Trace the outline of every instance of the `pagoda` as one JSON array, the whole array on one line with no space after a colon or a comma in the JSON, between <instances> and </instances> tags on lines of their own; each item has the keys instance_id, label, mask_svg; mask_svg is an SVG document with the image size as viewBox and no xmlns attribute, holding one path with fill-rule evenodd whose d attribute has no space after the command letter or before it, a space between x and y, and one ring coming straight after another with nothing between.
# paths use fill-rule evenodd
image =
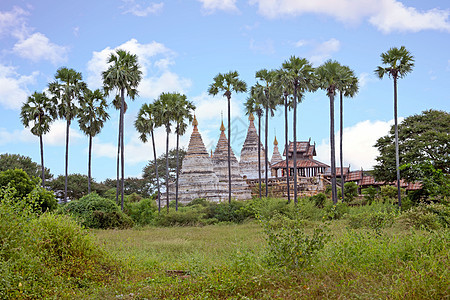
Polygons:
<instances>
[{"instance_id":1,"label":"pagoda","mask_svg":"<svg viewBox=\"0 0 450 300\"><path fill-rule=\"evenodd\" d=\"M190 138L189 145L183 161L181 173L179 177L179 182L178 186L179 190L179 203L186 204L197 198L203 198L209 201L218 202L223 201L228 199L228 191L223 183L219 183L219 177L216 175L211 158L206 149L201 136L198 130L198 122L194 116L193 124L194 128ZM169 190L171 200L175 200L175 185L172 183Z\"/></svg>"},{"instance_id":2,"label":"pagoda","mask_svg":"<svg viewBox=\"0 0 450 300\"><path fill-rule=\"evenodd\" d=\"M258 145L260 140L255 127L254 122L254 118L253 114L249 114L249 120L250 122L246 138L242 147L239 165L241 173L245 178L250 179L258 179ZM261 169L261 177L264 178L264 169L265 155L264 148L261 143L260 163Z\"/></svg>"},{"instance_id":3,"label":"pagoda","mask_svg":"<svg viewBox=\"0 0 450 300\"><path fill-rule=\"evenodd\" d=\"M283 161L283 159L279 151L278 146L278 142L275 135L274 144L274 148L270 163L271 166L274 165L279 162ZM272 177L279 177L276 175L281 175L281 173L279 174L276 173L275 169L272 169Z\"/></svg>"},{"instance_id":4,"label":"pagoda","mask_svg":"<svg viewBox=\"0 0 450 300\"><path fill-rule=\"evenodd\" d=\"M221 133L216 147L214 153L212 157L213 168L215 172L219 179L219 182L224 185L228 191L229 185L228 158L228 140L225 134L225 128L222 120L222 122L220 129ZM231 189L232 197L238 200L246 200L251 198L251 193L249 188L247 184L243 179L240 172L239 164L234 153L230 147L231 182Z\"/></svg>"}]
</instances>

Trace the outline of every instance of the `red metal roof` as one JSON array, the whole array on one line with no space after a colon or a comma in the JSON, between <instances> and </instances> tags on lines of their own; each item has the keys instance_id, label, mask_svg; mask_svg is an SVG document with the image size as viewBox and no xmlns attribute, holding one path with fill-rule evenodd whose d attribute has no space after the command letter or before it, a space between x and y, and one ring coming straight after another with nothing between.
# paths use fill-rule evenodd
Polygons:
<instances>
[{"instance_id":1,"label":"red metal roof","mask_svg":"<svg viewBox=\"0 0 450 300\"><path fill-rule=\"evenodd\" d=\"M362 179L363 175L363 171L353 171L349 173L348 173L345 179L345 181L357 181Z\"/></svg>"},{"instance_id":2,"label":"red metal roof","mask_svg":"<svg viewBox=\"0 0 450 300\"><path fill-rule=\"evenodd\" d=\"M331 176L331 167L329 167L325 169L324 177L325 176ZM349 167L345 167L344 166L343 171L344 177L345 175L346 177L349 172ZM336 175L339 176L340 176L341 172L341 168L340 167L336 167Z\"/></svg>"},{"instance_id":3,"label":"red metal roof","mask_svg":"<svg viewBox=\"0 0 450 300\"><path fill-rule=\"evenodd\" d=\"M316 155L315 148L315 144L311 145L309 141L299 141L301 142L297 142L297 149L296 149L298 153L305 153L306 156L314 156ZM294 144L293 142L289 142L289 144L288 148L290 153L293 153L293 148ZM286 147L283 152L283 156L286 156Z\"/></svg>"}]
</instances>

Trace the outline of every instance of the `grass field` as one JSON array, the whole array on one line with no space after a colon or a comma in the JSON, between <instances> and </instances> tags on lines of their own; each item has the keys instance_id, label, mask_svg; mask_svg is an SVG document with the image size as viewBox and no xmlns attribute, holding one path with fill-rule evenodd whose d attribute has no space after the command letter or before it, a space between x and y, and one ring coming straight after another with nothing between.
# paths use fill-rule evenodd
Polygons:
<instances>
[{"instance_id":1,"label":"grass field","mask_svg":"<svg viewBox=\"0 0 450 300\"><path fill-rule=\"evenodd\" d=\"M116 282L81 292L80 297L87 298L124 299L291 299L443 299L450 297L449 260L450 235L448 230L431 231L402 229L399 225L380 231L364 229L349 229L347 220L337 220L327 225L322 222L307 222L304 226L305 232L311 233L313 228L327 226L331 238L306 267L293 270L268 266L265 259L267 250L265 236L257 220L240 225L217 225L198 227L147 228L124 230L93 230L97 241L115 258L119 260L125 270Z\"/></svg>"}]
</instances>

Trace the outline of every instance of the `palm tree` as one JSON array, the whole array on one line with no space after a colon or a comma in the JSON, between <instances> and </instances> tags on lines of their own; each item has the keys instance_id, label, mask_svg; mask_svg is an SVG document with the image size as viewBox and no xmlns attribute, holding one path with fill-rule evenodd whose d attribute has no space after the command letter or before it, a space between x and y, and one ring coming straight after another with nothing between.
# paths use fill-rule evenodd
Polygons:
<instances>
[{"instance_id":1,"label":"palm tree","mask_svg":"<svg viewBox=\"0 0 450 300\"><path fill-rule=\"evenodd\" d=\"M412 72L414 65L414 58L408 50L403 46L399 48L391 48L386 52L381 54L382 65L386 65L386 67L378 66L376 70L375 69L375 73L381 80L385 74L393 78L394 84L394 99L395 141L396 161L397 181L398 203L400 210L401 208L400 177L399 160L398 135L397 105L397 79L405 77L408 73Z\"/></svg>"},{"instance_id":2,"label":"palm tree","mask_svg":"<svg viewBox=\"0 0 450 300\"><path fill-rule=\"evenodd\" d=\"M86 84L82 80L82 76L80 72L76 72L74 69L70 69L63 67L58 69L55 75L55 81L49 84L49 90L53 97L58 103L57 109L59 117L66 120L66 141L65 164L65 181L64 202L68 201L67 200L68 170L69 133L69 129L72 121L78 114L78 109L76 101L82 97L82 93L86 87Z\"/></svg>"},{"instance_id":3,"label":"palm tree","mask_svg":"<svg viewBox=\"0 0 450 300\"><path fill-rule=\"evenodd\" d=\"M296 129L297 101L301 102L305 92L314 91L317 89L316 79L314 73L314 69L311 64L304 58L298 58L292 55L289 60L284 62L282 66L284 72L290 88L284 91L292 91L293 95L293 156L294 178L294 203L297 204L297 148ZM286 149L286 153L288 156L289 149Z\"/></svg>"},{"instance_id":4,"label":"palm tree","mask_svg":"<svg viewBox=\"0 0 450 300\"><path fill-rule=\"evenodd\" d=\"M178 190L179 168L179 136L184 134L186 131L188 123L184 123L186 118L190 121L188 122L191 123L193 119L193 115L192 113L196 108L194 104L186 99L187 96L176 93L174 94L175 100L175 107L177 108L174 112L174 120L176 123L176 127L175 132L177 137L176 146L176 195L175 193L176 212L178 209Z\"/></svg>"},{"instance_id":5,"label":"palm tree","mask_svg":"<svg viewBox=\"0 0 450 300\"><path fill-rule=\"evenodd\" d=\"M27 102L22 105L21 112L21 120L24 126L28 127L32 124L31 131L33 135L39 136L40 142L41 168L42 187L46 188L45 187L45 170L44 163L43 140L43 135L50 131L50 124L57 118L56 104L54 100L47 97L44 92L42 93L34 92L33 95L28 97Z\"/></svg>"},{"instance_id":6,"label":"palm tree","mask_svg":"<svg viewBox=\"0 0 450 300\"><path fill-rule=\"evenodd\" d=\"M109 119L109 115L106 111L108 106L104 97L104 94L98 88L94 91L87 89L84 91L84 95L82 101L80 101L80 108L78 112L78 120L80 128L85 134L89 136L88 166L88 193L91 193L91 167L92 147L92 143L93 137L99 134L104 125L104 122Z\"/></svg>"},{"instance_id":7,"label":"palm tree","mask_svg":"<svg viewBox=\"0 0 450 300\"><path fill-rule=\"evenodd\" d=\"M137 55L118 49L115 53L111 53L107 61L109 65L108 69L102 73L105 94L107 97L112 90L116 90L117 96L120 96L120 106L119 129L119 138L121 161L121 208L123 211L124 193L124 127L125 99L125 92L133 101L137 94L137 88L142 77L142 73L139 65ZM118 97L114 98L118 101Z\"/></svg>"},{"instance_id":8,"label":"palm tree","mask_svg":"<svg viewBox=\"0 0 450 300\"><path fill-rule=\"evenodd\" d=\"M331 174L332 196L333 203L336 204L337 202L336 174L335 151L335 145L334 122L334 97L338 88L339 90L340 82L340 74L342 67L337 61L327 60L324 64L320 66L316 69L316 73L319 81L320 88L326 91L330 101L330 138L331 160Z\"/></svg>"},{"instance_id":9,"label":"palm tree","mask_svg":"<svg viewBox=\"0 0 450 300\"><path fill-rule=\"evenodd\" d=\"M347 66L342 66L342 68L340 71L340 77L339 84L338 88L340 93L340 165L341 189L342 201L344 201L344 181L345 183L343 172L343 96L348 97L354 97L357 93L359 88L358 85L358 79L355 75L353 71Z\"/></svg>"},{"instance_id":10,"label":"palm tree","mask_svg":"<svg viewBox=\"0 0 450 300\"><path fill-rule=\"evenodd\" d=\"M282 105L284 105L285 113L285 140L286 162L286 179L287 189L288 203L290 203L290 178L289 180L290 173L289 162L288 149L289 145L288 132L288 110L293 107L293 100L288 96L294 93L291 90L289 77L284 69L278 69L276 76L276 83L279 87L283 94L284 101L283 101Z\"/></svg>"},{"instance_id":11,"label":"palm tree","mask_svg":"<svg viewBox=\"0 0 450 300\"><path fill-rule=\"evenodd\" d=\"M151 136L153 149L155 170L156 172L157 187L158 197L158 212L162 211L161 210L161 198L159 178L157 162L156 148L155 144L154 135L154 128L157 127L156 120L156 116L157 112L156 108L154 104L143 104L139 111L136 119L134 124L136 129L140 134L140 138L143 143L147 142L147 135L150 134Z\"/></svg>"},{"instance_id":12,"label":"palm tree","mask_svg":"<svg viewBox=\"0 0 450 300\"><path fill-rule=\"evenodd\" d=\"M259 200L262 196L261 189L261 138L260 140L261 132L261 118L263 111L261 102L264 102L263 96L264 97L263 93L261 93L261 89L256 88L256 86L251 87L250 95L245 103L246 114L250 115L251 114L256 113L258 117L258 171L259 193Z\"/></svg>"},{"instance_id":13,"label":"palm tree","mask_svg":"<svg viewBox=\"0 0 450 300\"><path fill-rule=\"evenodd\" d=\"M277 73L273 70L269 71L265 69L257 71L255 77L263 82L264 86L258 84L256 85L258 89L262 89L265 97L265 101L263 102L263 106L265 109L265 143L266 147L265 156L265 196L268 197L268 134L269 112L273 118L275 107L279 104L281 97L280 91L275 81Z\"/></svg>"},{"instance_id":14,"label":"palm tree","mask_svg":"<svg viewBox=\"0 0 450 300\"><path fill-rule=\"evenodd\" d=\"M223 91L225 93L223 95L227 97L228 103L228 166L229 188L229 203L231 203L231 148L230 144L231 140L231 95L232 91L237 93L242 92L246 92L247 86L245 82L239 79L239 75L237 71L231 71L225 74L220 73L214 77L213 82L208 89L208 93L213 96L218 95L219 91Z\"/></svg>"},{"instance_id":15,"label":"palm tree","mask_svg":"<svg viewBox=\"0 0 450 300\"><path fill-rule=\"evenodd\" d=\"M165 182L166 188L166 202L167 212L169 212L169 155L169 137L171 130L171 126L174 119L175 113L178 108L176 106L176 97L174 93L162 93L159 97L155 104L157 108L158 112L158 116L157 121L158 126L165 126L166 132L166 178Z\"/></svg>"}]
</instances>

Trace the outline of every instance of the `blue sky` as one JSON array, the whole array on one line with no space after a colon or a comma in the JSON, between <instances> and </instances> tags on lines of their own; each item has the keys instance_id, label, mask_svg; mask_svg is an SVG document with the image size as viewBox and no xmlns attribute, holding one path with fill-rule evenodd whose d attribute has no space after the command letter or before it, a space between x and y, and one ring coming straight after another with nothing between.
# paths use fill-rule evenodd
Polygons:
<instances>
[{"instance_id":1,"label":"blue sky","mask_svg":"<svg viewBox=\"0 0 450 300\"><path fill-rule=\"evenodd\" d=\"M428 109L449 110L450 56L450 3L443 0L422 1L418 0L296 0L187 0L159 1L115 0L41 1L2 0L0 6L0 153L19 153L39 162L39 140L23 127L19 118L21 104L35 91L44 91L59 67L66 66L81 72L90 89L101 88L101 72L107 68L106 59L113 50L121 48L138 55L144 76L139 88L140 97L129 103L125 133L126 176L140 176L143 168L153 156L150 144L141 143L133 126L137 111L143 103L152 102L162 92L182 92L197 106L196 114L205 145L211 150L219 139L221 112L226 116L226 100L220 96L212 97L206 93L215 75L233 70L250 86L255 84L255 72L263 68L276 69L292 55L308 58L316 67L328 59L334 59L353 69L359 78L360 90L356 97L344 101L344 147L345 165L350 164L352 169L371 169L377 153L373 145L377 138L387 133L393 118L392 81L387 78L379 81L372 72L380 63L380 54L392 47L405 46L415 57L415 70L399 82L399 117L406 117ZM298 108L298 139L316 142L319 161L329 163L329 102L323 90L307 95ZM111 118L94 141L93 177L98 181L115 177L118 112L110 108ZM58 119L44 139L45 164L56 175L64 173L64 121ZM248 124L243 105L248 94L232 94L232 148L239 157ZM87 140L75 122L71 125L69 172L87 174ZM269 122L269 153L272 154L274 135L282 143L285 132L281 107ZM161 128L157 133L157 155L164 154L165 133ZM191 131L181 138L181 144L187 146ZM171 136L171 147L175 145L175 137Z\"/></svg>"}]
</instances>

